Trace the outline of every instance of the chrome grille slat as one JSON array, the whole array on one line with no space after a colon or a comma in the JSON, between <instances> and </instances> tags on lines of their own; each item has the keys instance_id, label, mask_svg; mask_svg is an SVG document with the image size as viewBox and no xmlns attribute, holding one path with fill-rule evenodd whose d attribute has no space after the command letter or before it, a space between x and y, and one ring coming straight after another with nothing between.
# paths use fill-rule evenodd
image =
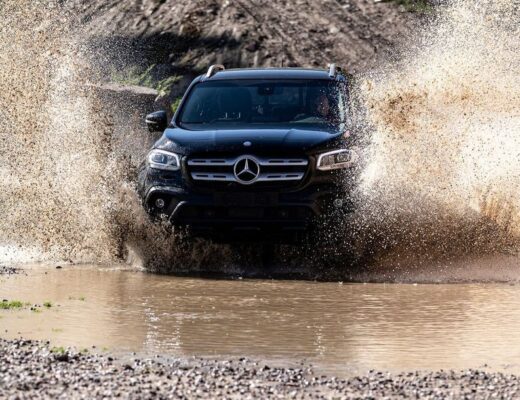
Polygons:
<instances>
[{"instance_id":1,"label":"chrome grille slat","mask_svg":"<svg viewBox=\"0 0 520 400\"><path fill-rule=\"evenodd\" d=\"M236 180L233 174L223 173L192 173L191 175L194 180L209 181L227 181L232 182L236 181Z\"/></svg>"},{"instance_id":2,"label":"chrome grille slat","mask_svg":"<svg viewBox=\"0 0 520 400\"><path fill-rule=\"evenodd\" d=\"M259 166L308 166L308 160L301 158L270 158L254 157L258 162ZM212 158L208 159L196 158L188 160L188 166L233 166L237 161L239 157L235 157L233 158Z\"/></svg>"},{"instance_id":3,"label":"chrome grille slat","mask_svg":"<svg viewBox=\"0 0 520 400\"><path fill-rule=\"evenodd\" d=\"M293 180L297 181L303 179L304 175L304 173L298 173L276 174L263 174L261 173L257 181L258 182L279 181L289 181Z\"/></svg>"},{"instance_id":4,"label":"chrome grille slat","mask_svg":"<svg viewBox=\"0 0 520 400\"><path fill-rule=\"evenodd\" d=\"M308 160L304 159L259 159L260 163L258 163L262 166L307 166L308 164Z\"/></svg>"},{"instance_id":5,"label":"chrome grille slat","mask_svg":"<svg viewBox=\"0 0 520 400\"><path fill-rule=\"evenodd\" d=\"M191 166L233 166L236 161L236 159L190 159L192 160L188 160L188 165Z\"/></svg>"}]
</instances>

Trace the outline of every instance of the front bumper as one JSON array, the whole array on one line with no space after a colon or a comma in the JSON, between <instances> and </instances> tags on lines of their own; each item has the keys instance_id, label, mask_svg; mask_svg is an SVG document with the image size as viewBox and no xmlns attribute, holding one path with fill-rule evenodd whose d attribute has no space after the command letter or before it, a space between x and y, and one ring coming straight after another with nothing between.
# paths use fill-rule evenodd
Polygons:
<instances>
[{"instance_id":1,"label":"front bumper","mask_svg":"<svg viewBox=\"0 0 520 400\"><path fill-rule=\"evenodd\" d=\"M179 187L153 186L148 190L144 199L145 207L152 216L168 219L175 226L188 226L192 232L214 234L229 234L246 232L264 234L300 232L308 230L314 219L334 207L334 202L338 197L337 191L333 187L321 186L309 188L294 192L256 192L246 191L202 193L193 192ZM158 199L164 200L164 206L160 209L156 205Z\"/></svg>"}]
</instances>

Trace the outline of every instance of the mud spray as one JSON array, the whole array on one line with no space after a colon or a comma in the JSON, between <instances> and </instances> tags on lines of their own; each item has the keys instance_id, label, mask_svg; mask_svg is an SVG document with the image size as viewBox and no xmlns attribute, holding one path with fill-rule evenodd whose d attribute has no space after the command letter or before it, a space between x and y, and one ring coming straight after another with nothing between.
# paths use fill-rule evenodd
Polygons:
<instances>
[{"instance_id":1,"label":"mud spray","mask_svg":"<svg viewBox=\"0 0 520 400\"><path fill-rule=\"evenodd\" d=\"M120 109L113 113L118 104L106 104L106 98L97 84L107 72L103 66L116 58L120 64L128 54L119 54L117 48L94 48L82 30L82 23L76 16L75 10L58 1L8 0L0 4L0 231L0 261L32 262L113 263L125 258L140 265L147 264L151 269L167 266L172 268L197 267L223 258L211 256L215 246L195 242L185 246L179 236L171 234L166 228L149 223L134 192L135 169L151 142L144 129L137 127L123 130L114 124L114 120L130 120L135 110ZM218 250L219 254L226 253L224 248Z\"/></svg>"},{"instance_id":2,"label":"mud spray","mask_svg":"<svg viewBox=\"0 0 520 400\"><path fill-rule=\"evenodd\" d=\"M365 129L370 140L366 156L368 163L360 190L360 233L371 251L376 265L391 268L457 264L465 259L473 261L484 256L505 254L515 257L517 267L520 226L520 54L520 3L516 1L458 1L437 9L424 31L410 42L395 62L384 65L364 79L359 88L359 95L362 99Z\"/></svg>"},{"instance_id":3,"label":"mud spray","mask_svg":"<svg viewBox=\"0 0 520 400\"><path fill-rule=\"evenodd\" d=\"M390 268L452 263L462 258L509 253L516 257L519 233L520 191L520 89L517 77L519 69L519 13L516 1L458 2L439 8L426 26L392 62L362 78L356 91L360 104L357 114L359 128L365 135L367 164L356 197L360 211L346 222L341 221L327 237L335 237L334 244L281 252L280 262L290 266L312 265L316 270L331 269L342 274L352 266L341 256L354 250L360 260L370 260L371 266ZM0 261L58 261L110 263L129 258L154 270L220 268L228 271L236 264L248 264L247 256L235 254L229 247L185 240L165 227L149 224L134 192L135 169L151 141L142 128L119 130L112 114L107 114L105 101L96 88L97 83L107 77L103 65L132 56L116 48L101 50L92 46L75 11L62 1L6 0L0 6ZM120 119L133 110L119 109Z\"/></svg>"}]
</instances>

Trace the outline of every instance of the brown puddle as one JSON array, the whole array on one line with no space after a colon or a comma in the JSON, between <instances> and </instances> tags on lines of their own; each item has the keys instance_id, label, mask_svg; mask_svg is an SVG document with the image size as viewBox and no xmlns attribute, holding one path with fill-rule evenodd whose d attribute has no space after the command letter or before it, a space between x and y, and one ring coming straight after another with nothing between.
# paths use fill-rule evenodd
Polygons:
<instances>
[{"instance_id":1,"label":"brown puddle","mask_svg":"<svg viewBox=\"0 0 520 400\"><path fill-rule=\"evenodd\" d=\"M248 357L285 363L309 362L321 371L342 375L360 370L377 369L399 370L480 367L486 363L494 369L520 370L520 295L520 286L503 284L443 284L435 285L319 283L296 281L234 280L211 280L152 275L118 268L66 267L61 270L40 267L26 270L27 275L0 276L0 298L42 304L46 301L52 302L52 307L35 312L27 308L20 310L0 310L1 337L8 338L18 337L48 339L56 346L66 346L107 348L113 352L134 351L146 354L161 354L173 356Z\"/></svg>"}]
</instances>

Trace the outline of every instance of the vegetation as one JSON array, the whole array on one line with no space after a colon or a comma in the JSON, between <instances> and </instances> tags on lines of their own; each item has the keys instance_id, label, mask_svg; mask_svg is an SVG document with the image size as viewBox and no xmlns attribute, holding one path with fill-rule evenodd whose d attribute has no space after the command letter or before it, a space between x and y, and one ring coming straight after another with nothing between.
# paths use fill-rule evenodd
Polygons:
<instances>
[{"instance_id":1,"label":"vegetation","mask_svg":"<svg viewBox=\"0 0 520 400\"><path fill-rule=\"evenodd\" d=\"M4 301L0 302L0 309L6 310L13 309L20 309L24 307L24 303L20 301L14 300L15 301L2 300Z\"/></svg>"},{"instance_id":2,"label":"vegetation","mask_svg":"<svg viewBox=\"0 0 520 400\"><path fill-rule=\"evenodd\" d=\"M0 302L0 310L6 310L19 309L17 310L28 308L32 311L37 313L41 312L40 308L42 307L49 308L53 307L53 303L49 301L45 301L42 305L33 304L29 302L23 302L18 300L14 300L10 301L5 299Z\"/></svg>"},{"instance_id":3,"label":"vegetation","mask_svg":"<svg viewBox=\"0 0 520 400\"><path fill-rule=\"evenodd\" d=\"M129 68L122 72L120 71L114 71L111 75L111 81L123 85L132 85L148 87L157 90L159 96L167 96L170 92L173 85L181 79L181 77L176 75L165 77L167 78L160 79L155 76L154 71L156 64L154 64L143 70L142 68L135 66ZM181 100L181 97L175 99L170 106L173 113L177 110Z\"/></svg>"},{"instance_id":4,"label":"vegetation","mask_svg":"<svg viewBox=\"0 0 520 400\"><path fill-rule=\"evenodd\" d=\"M182 99L182 97L177 97L171 105L171 109L172 113L175 113L177 110L179 106Z\"/></svg>"},{"instance_id":5,"label":"vegetation","mask_svg":"<svg viewBox=\"0 0 520 400\"><path fill-rule=\"evenodd\" d=\"M404 7L407 11L414 12L428 12L432 10L432 7L428 0L382 0L385 2L393 2L398 4Z\"/></svg>"},{"instance_id":6,"label":"vegetation","mask_svg":"<svg viewBox=\"0 0 520 400\"><path fill-rule=\"evenodd\" d=\"M67 353L67 351L64 347L60 346L58 347L54 347L50 349L51 353L59 355L62 355Z\"/></svg>"},{"instance_id":7,"label":"vegetation","mask_svg":"<svg viewBox=\"0 0 520 400\"><path fill-rule=\"evenodd\" d=\"M77 298L73 296L69 296L68 299L70 300L74 300L85 301L86 299L86 297L85 296L81 296L77 297Z\"/></svg>"},{"instance_id":8,"label":"vegetation","mask_svg":"<svg viewBox=\"0 0 520 400\"><path fill-rule=\"evenodd\" d=\"M117 83L125 85L134 85L152 88L158 91L159 95L164 95L170 90L171 86L177 82L180 78L179 76L172 76L162 79L158 79L154 77L153 71L157 64L152 64L143 71L142 68L135 66L129 68L122 72L120 71L114 71L111 75L111 81Z\"/></svg>"}]
</instances>

